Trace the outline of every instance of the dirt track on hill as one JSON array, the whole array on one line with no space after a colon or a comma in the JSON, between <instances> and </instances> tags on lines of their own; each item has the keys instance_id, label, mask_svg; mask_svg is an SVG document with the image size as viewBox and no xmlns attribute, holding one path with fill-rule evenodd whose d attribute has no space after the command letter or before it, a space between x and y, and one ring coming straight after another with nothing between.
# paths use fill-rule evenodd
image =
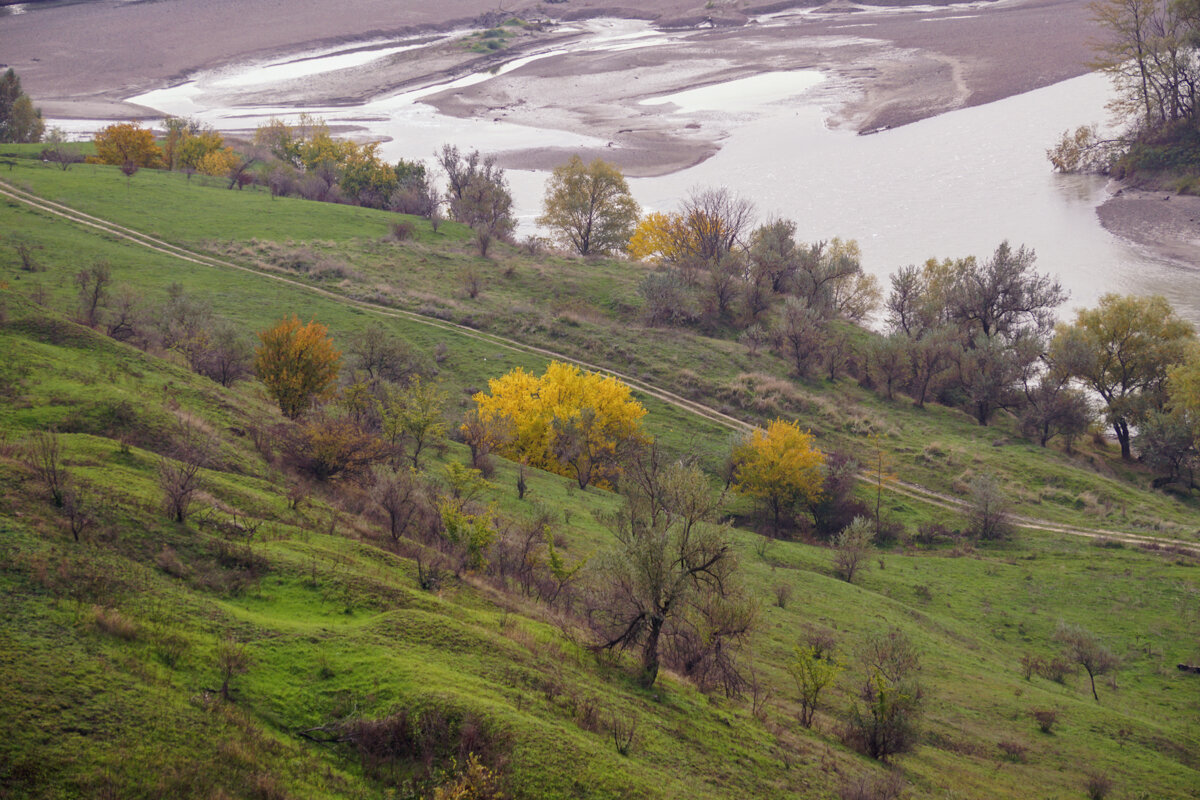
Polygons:
<instances>
[{"instance_id":1,"label":"dirt track on hill","mask_svg":"<svg viewBox=\"0 0 1200 800\"><path fill-rule=\"evenodd\" d=\"M254 274L382 316L412 321L515 351L543 356L570 363L586 369L616 377L641 393L736 432L751 431L754 426L742 420L630 376L547 349L438 319L353 299L290 278L205 255L37 196L0 179L0 195L49 215L114 236L153 251L199 265ZM1152 550L1164 549L1200 556L1200 544L1183 540L1108 529L1079 528L1017 514L1013 522L1021 528L1099 540L1111 540ZM909 499L954 511L962 511L967 505L964 500L905 481L891 480L884 485L886 489Z\"/></svg>"}]
</instances>

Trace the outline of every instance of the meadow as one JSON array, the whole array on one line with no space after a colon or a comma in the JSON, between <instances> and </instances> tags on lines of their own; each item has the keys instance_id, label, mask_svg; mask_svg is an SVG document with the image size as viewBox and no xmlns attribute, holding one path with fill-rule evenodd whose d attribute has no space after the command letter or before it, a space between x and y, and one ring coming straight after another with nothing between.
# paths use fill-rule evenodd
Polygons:
<instances>
[{"instance_id":1,"label":"meadow","mask_svg":"<svg viewBox=\"0 0 1200 800\"><path fill-rule=\"evenodd\" d=\"M8 197L0 208L0 393L0 579L5 614L0 629L0 785L8 797L414 797L423 765L447 780L469 751L490 754L511 797L847 797L860 778L902 777L907 797L1087 797L1099 786L1111 797L1188 797L1200 782L1200 679L1174 665L1200 662L1200 580L1187 553L1028 529L998 544L920 541L919 525L963 526L959 513L883 488L883 512L906 532L876 552L855 584L836 578L829 549L810 542L767 540L749 502L730 500L741 575L759 605L749 654L758 687L751 698L705 693L675 674L641 690L624 660L598 659L550 608L468 573L424 591L411 553L392 547L371 515L319 487L294 504L287 477L252 432L283 422L255 380L224 388L189 371L173 355L144 353L75 323L75 272L98 259L153 304L176 283L249 333L291 313L326 323L336 343L377 321L433 360L456 419L488 380L518 365L540 373L551 351L609 369L754 425L781 415L812 429L821 447L884 460L887 474L954 496L984 471L998 476L1020 514L1065 525L1196 540L1197 501L1149 489L1150 477L1099 439L1046 449L1022 439L1010 419L983 429L957 409L885 401L848 378L794 382L785 362L768 353L752 356L725 331L653 330L638 323L640 264L530 254L506 246L482 260L460 226L410 219L412 238L394 242L395 214L270 196L145 169L128 180L115 169L85 165L60 172L18 150L6 184L204 255L200 264L46 214ZM875 632L902 630L920 651L923 707L918 745L888 768L857 754L840 740L860 643ZM593 559L613 545L604 517L619 505L614 494L530 470L526 499L516 498L517 466L499 459L486 499L511 520L547 517L569 560ZM693 454L714 475L720 472L738 427L646 391L647 429L672 452ZM217 450L204 474L203 512L178 525L161 513L158 458L185 427L203 432ZM104 511L78 544L25 461L33 435L56 428L67 469ZM814 634L829 638L850 665L809 730L798 725L795 687L785 668L795 646ZM1120 658L1120 669L1098 681L1098 703L1078 671L1055 680L1023 671L1022 659L1054 659L1059 625L1087 627ZM430 475L469 455L451 441L424 466ZM429 730L406 749L387 749L419 717ZM24 271L11 243L32 244L39 271ZM1034 711L1057 712L1051 732L1041 732ZM240 517L257 521L252 535L229 525ZM238 648L245 670L225 671ZM857 494L871 502L875 489L863 480Z\"/></svg>"}]
</instances>

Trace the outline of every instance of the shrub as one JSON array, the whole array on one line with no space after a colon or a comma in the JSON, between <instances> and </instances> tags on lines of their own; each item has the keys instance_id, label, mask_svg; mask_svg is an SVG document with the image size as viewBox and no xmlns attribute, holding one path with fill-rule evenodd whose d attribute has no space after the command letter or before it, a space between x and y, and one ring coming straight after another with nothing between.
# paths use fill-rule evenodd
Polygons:
<instances>
[{"instance_id":1,"label":"shrub","mask_svg":"<svg viewBox=\"0 0 1200 800\"><path fill-rule=\"evenodd\" d=\"M1076 671L1073 663L1062 656L1056 656L1050 659L1042 659L1037 662L1035 669L1038 674L1045 678L1061 684L1065 683L1066 679Z\"/></svg>"},{"instance_id":2,"label":"shrub","mask_svg":"<svg viewBox=\"0 0 1200 800\"><path fill-rule=\"evenodd\" d=\"M777 607L782 609L786 607L793 595L794 590L791 584L786 582L779 582L774 588L774 594Z\"/></svg>"},{"instance_id":3,"label":"shrub","mask_svg":"<svg viewBox=\"0 0 1200 800\"><path fill-rule=\"evenodd\" d=\"M638 723L637 718L633 716L624 716L616 712L610 714L609 727L617 752L624 756L628 756L632 749L635 742Z\"/></svg>"},{"instance_id":4,"label":"shrub","mask_svg":"<svg viewBox=\"0 0 1200 800\"><path fill-rule=\"evenodd\" d=\"M1040 730L1044 733L1049 734L1053 732L1053 728L1059 720L1059 711L1054 709L1036 709L1031 712L1031 715L1038 724Z\"/></svg>"},{"instance_id":5,"label":"shrub","mask_svg":"<svg viewBox=\"0 0 1200 800\"><path fill-rule=\"evenodd\" d=\"M890 773L884 776L876 777L867 775L851 776L845 776L841 781L838 788L838 800L898 800L903 793L905 786L903 779L898 774Z\"/></svg>"},{"instance_id":6,"label":"shrub","mask_svg":"<svg viewBox=\"0 0 1200 800\"><path fill-rule=\"evenodd\" d=\"M159 485L163 492L164 509L169 517L178 523L184 523L190 513L195 494L199 489L199 460L191 456L186 456L181 459L172 459L164 456L160 460L158 468Z\"/></svg>"},{"instance_id":7,"label":"shrub","mask_svg":"<svg viewBox=\"0 0 1200 800\"><path fill-rule=\"evenodd\" d=\"M998 481L990 475L978 477L971 483L967 514L967 529L969 534L978 539L987 541L1005 539L1013 533L1013 527L1008 510L1008 502Z\"/></svg>"},{"instance_id":8,"label":"shrub","mask_svg":"<svg viewBox=\"0 0 1200 800\"><path fill-rule=\"evenodd\" d=\"M907 684L890 680L882 671L875 669L861 684L847 723L844 738L847 744L862 753L884 762L892 755L905 752L911 748L916 738L915 722L919 706L918 694Z\"/></svg>"},{"instance_id":9,"label":"shrub","mask_svg":"<svg viewBox=\"0 0 1200 800\"><path fill-rule=\"evenodd\" d=\"M353 478L364 473L386 457L386 448L382 442L346 418L331 417L321 414L296 427L289 433L287 441L288 452L297 468L318 480L324 481L338 476Z\"/></svg>"},{"instance_id":10,"label":"shrub","mask_svg":"<svg viewBox=\"0 0 1200 800\"><path fill-rule=\"evenodd\" d=\"M865 675L858 689L844 733L845 743L871 757L885 762L891 755L908 751L916 740L916 722L920 712L921 690L915 674L920 668L917 651L905 634L898 628L872 634L861 648L860 659L865 669Z\"/></svg>"},{"instance_id":11,"label":"shrub","mask_svg":"<svg viewBox=\"0 0 1200 800\"><path fill-rule=\"evenodd\" d=\"M282 412L290 418L295 419L308 409L313 400L330 392L339 373L341 354L327 337L327 327L314 321L302 326L297 316L292 316L259 333L261 344L256 353L255 369L271 397L277 401Z\"/></svg>"},{"instance_id":12,"label":"shrub","mask_svg":"<svg viewBox=\"0 0 1200 800\"><path fill-rule=\"evenodd\" d=\"M403 242L412 238L415 231L414 225L409 221L405 220L400 222L392 223L390 231L390 240L394 242Z\"/></svg>"},{"instance_id":13,"label":"shrub","mask_svg":"<svg viewBox=\"0 0 1200 800\"><path fill-rule=\"evenodd\" d=\"M156 635L155 650L156 656L166 666L173 669L185 655L190 646L189 642L185 637L168 632Z\"/></svg>"},{"instance_id":14,"label":"shrub","mask_svg":"<svg viewBox=\"0 0 1200 800\"><path fill-rule=\"evenodd\" d=\"M1106 772L1092 772L1088 774L1085 784L1085 790L1090 800L1105 800L1114 787L1113 782Z\"/></svg>"},{"instance_id":15,"label":"shrub","mask_svg":"<svg viewBox=\"0 0 1200 800\"><path fill-rule=\"evenodd\" d=\"M448 783L436 788L433 794L433 800L499 800L504 796L499 785L499 777L493 770L482 764L474 753L468 755L466 766Z\"/></svg>"},{"instance_id":16,"label":"shrub","mask_svg":"<svg viewBox=\"0 0 1200 800\"><path fill-rule=\"evenodd\" d=\"M1025 761L1028 748L1024 745L1018 742L1009 740L1004 740L997 743L999 749L1005 759L1017 763L1021 763Z\"/></svg>"},{"instance_id":17,"label":"shrub","mask_svg":"<svg viewBox=\"0 0 1200 800\"><path fill-rule=\"evenodd\" d=\"M368 774L377 779L393 785L425 785L425 793L436 787L431 785L447 764L452 772L458 764L475 762L492 770L503 758L507 743L475 715L436 704L428 708L400 708L388 716L377 719L352 719L322 729L336 741L350 744L358 754Z\"/></svg>"},{"instance_id":18,"label":"shrub","mask_svg":"<svg viewBox=\"0 0 1200 800\"><path fill-rule=\"evenodd\" d=\"M63 508L69 528L75 542L79 542L83 533L96 522L93 505L87 493L81 484L73 483L67 485L63 493Z\"/></svg>"},{"instance_id":19,"label":"shrub","mask_svg":"<svg viewBox=\"0 0 1200 800\"><path fill-rule=\"evenodd\" d=\"M96 630L105 634L130 642L138 637L138 625L116 609L93 606L90 615L90 624Z\"/></svg>"}]
</instances>

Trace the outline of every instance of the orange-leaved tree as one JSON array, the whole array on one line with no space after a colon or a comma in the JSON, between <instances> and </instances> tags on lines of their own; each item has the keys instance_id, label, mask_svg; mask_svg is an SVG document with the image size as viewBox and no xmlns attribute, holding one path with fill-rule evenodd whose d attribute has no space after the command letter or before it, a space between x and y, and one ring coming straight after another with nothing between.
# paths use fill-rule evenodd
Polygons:
<instances>
[{"instance_id":1,"label":"orange-leaved tree","mask_svg":"<svg viewBox=\"0 0 1200 800\"><path fill-rule=\"evenodd\" d=\"M128 164L140 167L156 167L162 165L162 151L155 142L153 133L136 122L110 125L94 135L94 143L96 154L92 160L96 163L123 166Z\"/></svg>"},{"instance_id":2,"label":"orange-leaved tree","mask_svg":"<svg viewBox=\"0 0 1200 800\"><path fill-rule=\"evenodd\" d=\"M787 422L777 418L764 429L756 428L733 450L734 477L733 488L737 493L757 499L764 503L772 512L774 531L778 533L782 513L799 502L812 503L820 499L824 476L825 454L815 446L811 433L800 430L797 422Z\"/></svg>"},{"instance_id":3,"label":"orange-leaved tree","mask_svg":"<svg viewBox=\"0 0 1200 800\"><path fill-rule=\"evenodd\" d=\"M633 398L629 386L614 377L584 371L566 363L552 362L541 377L517 368L503 376L489 381L490 392L474 395L480 421L502 423L511 433L497 448L497 452L508 458L576 479L581 489L593 484L607 487L618 473L620 456L631 447L649 440L640 427L646 409Z\"/></svg>"},{"instance_id":4,"label":"orange-leaved tree","mask_svg":"<svg viewBox=\"0 0 1200 800\"><path fill-rule=\"evenodd\" d=\"M329 393L333 388L339 373L341 354L327 335L327 327L312 320L304 326L294 314L289 320L285 318L272 327L258 334L261 344L256 352L255 366L257 375L264 383L270 396L278 402L281 410L287 417L295 419L311 406L314 400Z\"/></svg>"}]
</instances>

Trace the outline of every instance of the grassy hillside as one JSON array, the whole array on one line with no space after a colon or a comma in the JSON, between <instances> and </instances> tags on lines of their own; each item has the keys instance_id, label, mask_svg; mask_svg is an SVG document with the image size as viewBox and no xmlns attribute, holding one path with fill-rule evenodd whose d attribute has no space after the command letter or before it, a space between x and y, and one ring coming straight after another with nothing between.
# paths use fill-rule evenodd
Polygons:
<instances>
[{"instance_id":1,"label":"grassy hillside","mask_svg":"<svg viewBox=\"0 0 1200 800\"><path fill-rule=\"evenodd\" d=\"M1188 557L1048 533L1023 533L1012 542L983 548L909 545L879 552L855 585L835 578L828 549L734 532L746 584L760 603L751 652L764 705L702 693L674 675L663 676L652 692L637 688L628 665L599 660L560 630L554 612L475 575L446 580L436 592L419 588L413 547L394 547L364 507L319 487L295 509L289 501L290 477L255 444L254 430L284 424L254 381L227 388L72 323L75 271L99 258L154 303L178 282L250 332L290 312L327 322L336 341L378 319L424 353L442 352L438 375L462 411L470 391L517 364L539 372L547 357L462 331L382 314L387 309L412 310L599 363L755 421L781 413L811 425L822 446L869 454L877 440L898 476L951 493L977 471L997 471L1025 514L1075 525L1194 537L1198 526L1195 502L1156 493L1098 444L1072 455L1024 443L1007 423L984 430L955 410L885 402L848 381L795 384L774 356L750 357L731 340L632 325L640 266L503 253L490 262L475 257L460 228L417 223L414 241L383 242L395 215L207 187L199 179L142 171L129 182L114 169L77 167L66 173L24 160L0 177L50 200L228 259L251 270L198 265L7 202L0 206L0 305L0 546L5 620L0 626L0 797L407 797L426 760L444 781L467 750L489 756L511 797L837 797L849 779L885 770L842 745L838 735L851 698L851 666L810 732L797 724L795 688L783 665L808 632L831 635L847 658L873 632L899 627L920 649L925 710L918 747L895 760L910 797L1084 797L1089 775L1108 774L1116 797L1187 797L1200 782L1200 679L1175 670L1175 663L1200 661L1200 581ZM545 512L570 561L607 550L613 537L598 519L617 506L613 495L533 472L527 500L516 499L516 467L500 460L488 500L515 521ZM1087 626L1122 659L1117 674L1099 679L1096 703L1081 672L1058 681L1022 676L1022 656L1053 657L1059 623ZM23 455L35 431L57 428L67 469L100 510L78 544ZM199 512L184 525L162 514L156 470L175 440L198 432L213 442ZM675 450L696 452L715 471L728 453L730 429L645 395L649 430ZM888 492L885 506L911 532L921 520L960 525L952 512ZM34 244L42 272L24 272L9 244L14 235ZM246 655L246 672L231 675L229 701L219 692L231 648ZM459 289L464 270L484 272L484 290L474 299ZM465 447L451 444L424 468L467 459ZM637 725L629 753L618 753L612 730ZM1039 732L1034 710L1059 711L1053 734ZM774 604L780 585L791 587L790 602ZM752 522L748 505L729 510ZM425 719L420 736L405 721ZM345 301L370 300L381 312Z\"/></svg>"}]
</instances>

